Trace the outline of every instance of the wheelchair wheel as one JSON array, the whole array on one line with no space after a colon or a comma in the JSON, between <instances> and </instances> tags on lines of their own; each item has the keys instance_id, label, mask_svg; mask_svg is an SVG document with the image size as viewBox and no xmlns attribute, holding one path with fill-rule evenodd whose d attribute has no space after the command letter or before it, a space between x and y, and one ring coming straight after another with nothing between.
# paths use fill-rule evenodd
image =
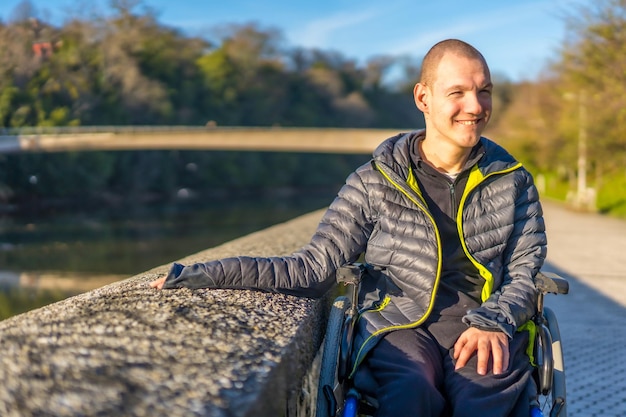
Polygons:
<instances>
[{"instance_id":1,"label":"wheelchair wheel","mask_svg":"<svg viewBox=\"0 0 626 417\"><path fill-rule=\"evenodd\" d=\"M343 401L342 388L338 381L337 370L344 320L348 308L350 304L348 297L340 296L335 299L330 313L324 341L316 405L316 417L332 417L336 416L338 407L337 400Z\"/></svg>"},{"instance_id":2,"label":"wheelchair wheel","mask_svg":"<svg viewBox=\"0 0 626 417\"><path fill-rule=\"evenodd\" d=\"M565 373L560 331L556 317L553 311L546 307L544 310L544 316L547 322L547 326L551 336L552 342L553 371L552 378L552 386L550 392L545 395L540 396L540 405L544 416L557 417L567 417Z\"/></svg>"}]
</instances>

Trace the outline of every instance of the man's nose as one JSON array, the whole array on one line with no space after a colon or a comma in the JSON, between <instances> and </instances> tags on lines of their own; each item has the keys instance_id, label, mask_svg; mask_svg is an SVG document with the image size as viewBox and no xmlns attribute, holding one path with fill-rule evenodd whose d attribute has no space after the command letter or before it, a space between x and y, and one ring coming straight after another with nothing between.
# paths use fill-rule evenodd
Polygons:
<instances>
[{"instance_id":1,"label":"man's nose","mask_svg":"<svg viewBox=\"0 0 626 417\"><path fill-rule=\"evenodd\" d=\"M480 95L480 93L473 92L469 92L465 95L464 106L464 111L469 114L473 114L477 115L481 114L484 110L486 106L485 100Z\"/></svg>"}]
</instances>

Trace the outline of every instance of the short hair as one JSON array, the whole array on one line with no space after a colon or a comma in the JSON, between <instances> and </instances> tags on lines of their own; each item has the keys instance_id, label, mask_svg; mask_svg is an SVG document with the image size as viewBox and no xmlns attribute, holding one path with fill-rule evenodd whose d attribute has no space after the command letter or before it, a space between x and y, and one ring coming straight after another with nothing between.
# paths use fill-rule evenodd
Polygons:
<instances>
[{"instance_id":1,"label":"short hair","mask_svg":"<svg viewBox=\"0 0 626 417\"><path fill-rule=\"evenodd\" d=\"M456 39L448 39L439 42L432 46L423 59L421 67L419 82L426 85L432 85L435 79L435 74L438 66L442 58L448 53L456 54L469 59L476 59L482 61L486 68L488 69L487 63L483 55L473 46L463 41Z\"/></svg>"}]
</instances>

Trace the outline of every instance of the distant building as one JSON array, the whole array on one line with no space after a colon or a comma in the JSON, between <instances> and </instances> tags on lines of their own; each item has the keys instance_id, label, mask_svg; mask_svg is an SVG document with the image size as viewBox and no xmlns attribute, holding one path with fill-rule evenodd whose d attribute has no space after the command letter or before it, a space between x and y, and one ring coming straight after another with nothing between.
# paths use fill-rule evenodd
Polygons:
<instances>
[{"instance_id":1,"label":"distant building","mask_svg":"<svg viewBox=\"0 0 626 417\"><path fill-rule=\"evenodd\" d=\"M33 42L32 49L35 56L42 59L46 59L50 57L53 53L53 46L52 42L45 40L36 40ZM30 21L34 36L35 39L44 39L47 37L44 32L48 32L45 26L41 25L37 18L31 18Z\"/></svg>"},{"instance_id":2,"label":"distant building","mask_svg":"<svg viewBox=\"0 0 626 417\"><path fill-rule=\"evenodd\" d=\"M44 59L48 58L52 55L53 51L52 43L47 41L42 41L40 42L33 42L32 48L34 55L40 58Z\"/></svg>"}]
</instances>

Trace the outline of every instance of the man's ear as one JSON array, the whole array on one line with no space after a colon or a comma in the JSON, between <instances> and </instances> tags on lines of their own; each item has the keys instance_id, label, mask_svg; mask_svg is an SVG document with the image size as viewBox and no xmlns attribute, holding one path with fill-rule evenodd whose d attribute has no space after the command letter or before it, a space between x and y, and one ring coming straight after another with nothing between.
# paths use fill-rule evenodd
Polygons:
<instances>
[{"instance_id":1,"label":"man's ear","mask_svg":"<svg viewBox=\"0 0 626 417\"><path fill-rule=\"evenodd\" d=\"M429 113L429 93L428 89L426 85L421 83L417 83L414 88L414 100L416 105L418 109L424 113Z\"/></svg>"}]
</instances>

